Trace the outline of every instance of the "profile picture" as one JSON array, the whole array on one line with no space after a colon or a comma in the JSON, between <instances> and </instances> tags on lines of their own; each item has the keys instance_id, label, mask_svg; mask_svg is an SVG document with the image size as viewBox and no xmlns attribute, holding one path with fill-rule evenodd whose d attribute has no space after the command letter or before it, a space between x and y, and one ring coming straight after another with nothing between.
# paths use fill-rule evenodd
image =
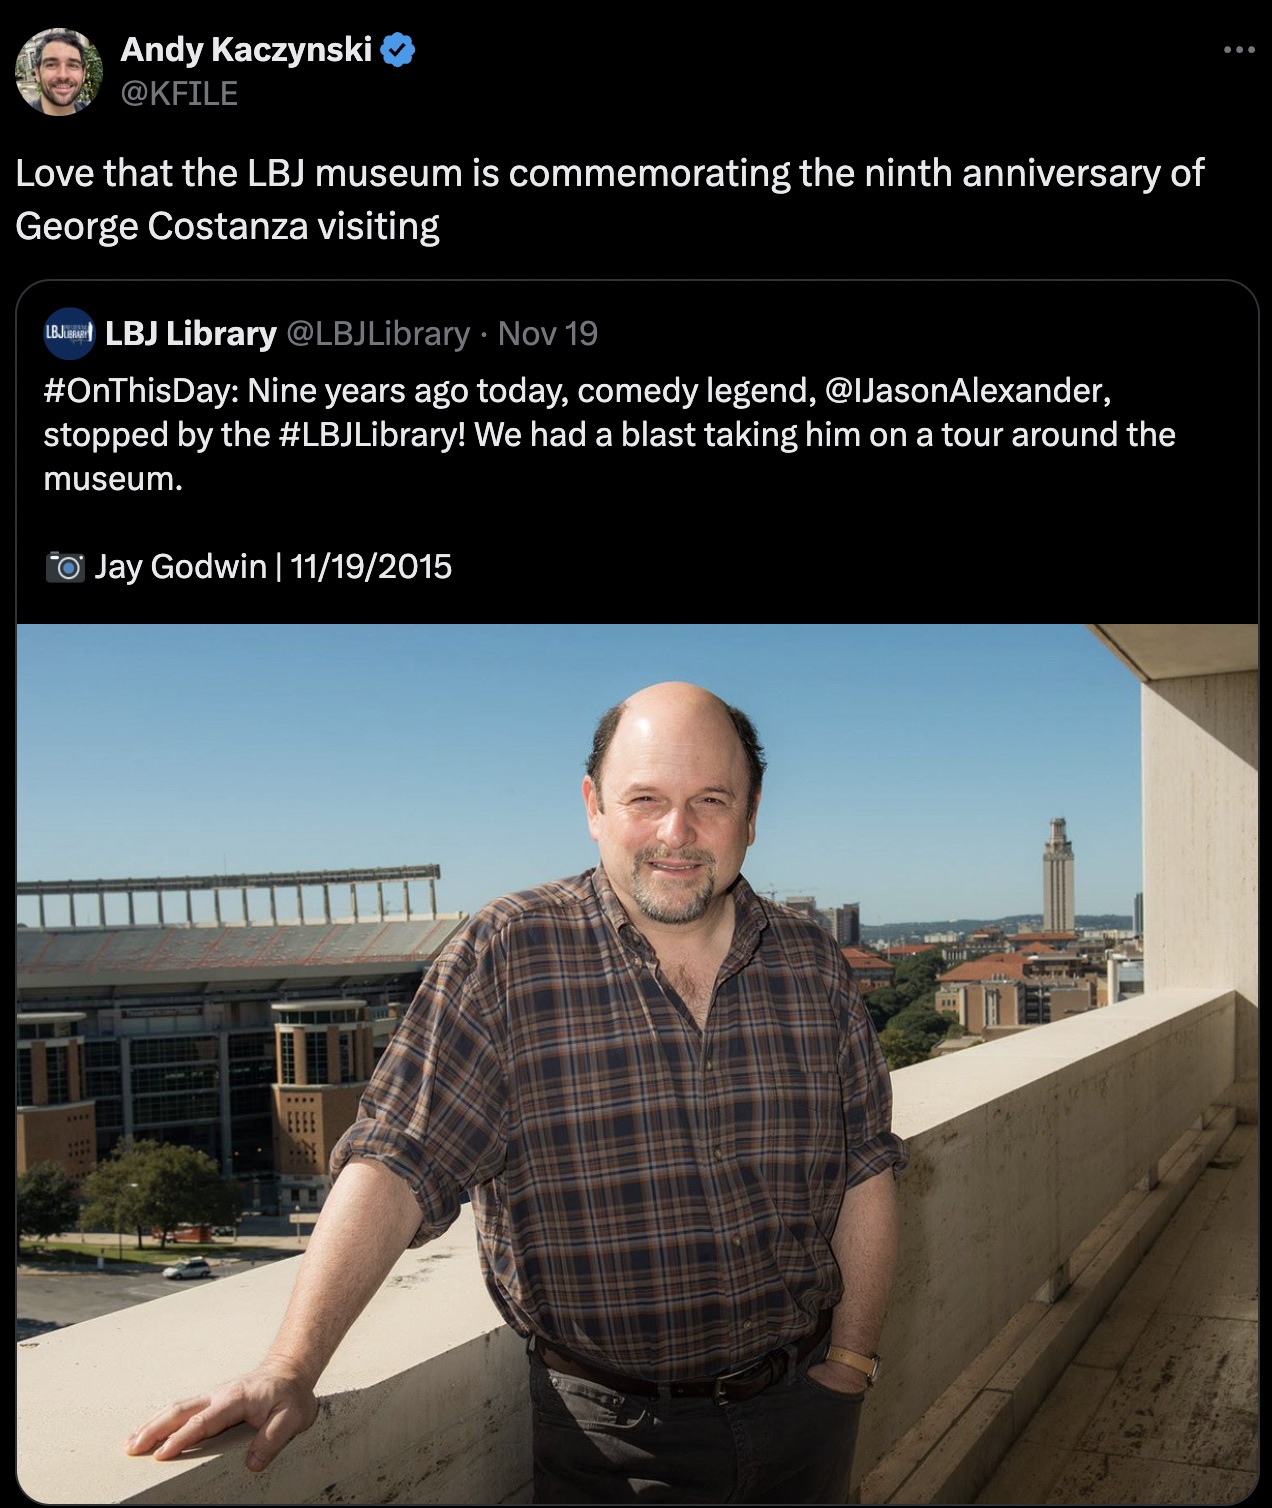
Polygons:
<instances>
[{"instance_id":1,"label":"profile picture","mask_svg":"<svg viewBox=\"0 0 1272 1508\"><path fill-rule=\"evenodd\" d=\"M30 37L17 57L15 68L15 82L20 93L29 106L47 116L70 116L86 109L100 90L103 72L100 54L84 35L72 29L49 28Z\"/></svg>"}]
</instances>

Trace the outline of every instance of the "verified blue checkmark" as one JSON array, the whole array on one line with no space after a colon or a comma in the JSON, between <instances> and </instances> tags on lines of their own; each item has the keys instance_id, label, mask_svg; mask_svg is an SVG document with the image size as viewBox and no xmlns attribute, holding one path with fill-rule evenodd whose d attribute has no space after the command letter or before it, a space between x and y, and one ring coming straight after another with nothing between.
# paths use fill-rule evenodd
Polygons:
<instances>
[{"instance_id":1,"label":"verified blue checkmark","mask_svg":"<svg viewBox=\"0 0 1272 1508\"><path fill-rule=\"evenodd\" d=\"M412 38L399 32L385 36L380 47L380 53L386 63L395 68L403 66L411 61L415 51Z\"/></svg>"}]
</instances>

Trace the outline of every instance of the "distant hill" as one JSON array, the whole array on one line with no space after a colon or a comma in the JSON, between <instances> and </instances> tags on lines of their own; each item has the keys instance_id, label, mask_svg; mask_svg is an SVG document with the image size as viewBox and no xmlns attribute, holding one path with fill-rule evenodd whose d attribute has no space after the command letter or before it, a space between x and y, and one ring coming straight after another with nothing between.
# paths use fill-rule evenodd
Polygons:
<instances>
[{"instance_id":1,"label":"distant hill","mask_svg":"<svg viewBox=\"0 0 1272 1508\"><path fill-rule=\"evenodd\" d=\"M925 935L949 932L968 933L987 927L998 927L1008 933L1024 930L1042 930L1042 917L1037 914L1022 914L1013 916L985 919L970 918L896 922L873 926L861 925L861 939L867 943L920 942ZM1133 919L1130 915L1100 914L1076 916L1077 929L1131 930Z\"/></svg>"}]
</instances>

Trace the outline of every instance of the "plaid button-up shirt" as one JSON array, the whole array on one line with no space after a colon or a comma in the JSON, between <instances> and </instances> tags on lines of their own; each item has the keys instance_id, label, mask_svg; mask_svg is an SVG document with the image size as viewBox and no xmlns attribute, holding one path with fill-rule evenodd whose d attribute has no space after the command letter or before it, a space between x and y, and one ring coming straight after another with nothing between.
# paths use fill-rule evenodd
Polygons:
<instances>
[{"instance_id":1,"label":"plaid button-up shirt","mask_svg":"<svg viewBox=\"0 0 1272 1508\"><path fill-rule=\"evenodd\" d=\"M891 1093L884 1057L841 953L818 924L756 896L742 877L734 884L735 928L703 1031L659 972L656 953L628 918L601 869L492 902L448 944L426 977L362 1098L359 1117L332 1154L335 1173L351 1156L379 1159L408 1181L422 1209L415 1245L448 1228L470 1189L487 1287L510 1325L603 1366L658 1381L714 1374L801 1337L842 1292L831 1241L845 1187L906 1163L904 1144L890 1130Z\"/></svg>"}]
</instances>

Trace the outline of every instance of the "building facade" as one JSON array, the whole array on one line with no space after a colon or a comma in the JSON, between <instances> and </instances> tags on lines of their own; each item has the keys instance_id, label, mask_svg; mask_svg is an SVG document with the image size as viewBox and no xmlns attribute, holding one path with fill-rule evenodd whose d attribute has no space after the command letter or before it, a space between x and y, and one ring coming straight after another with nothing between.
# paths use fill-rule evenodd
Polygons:
<instances>
[{"instance_id":1,"label":"building facade","mask_svg":"<svg viewBox=\"0 0 1272 1508\"><path fill-rule=\"evenodd\" d=\"M17 1113L16 1132L16 1172L22 1173L45 1161L57 1162L76 1181L91 1170L97 1162L95 1106L86 1089L85 1044L79 1028L86 1018L82 1012L35 1011L18 1018L16 1052Z\"/></svg>"},{"instance_id":2,"label":"building facade","mask_svg":"<svg viewBox=\"0 0 1272 1508\"><path fill-rule=\"evenodd\" d=\"M791 895L784 899L783 904L790 909L808 916L828 931L840 946L856 946L860 944L860 904L855 902L836 907L818 908L816 897L812 895Z\"/></svg>"},{"instance_id":3,"label":"building facade","mask_svg":"<svg viewBox=\"0 0 1272 1508\"><path fill-rule=\"evenodd\" d=\"M843 946L840 951L851 968L860 992L864 994L879 988L891 986L895 975L895 966L873 950L850 946Z\"/></svg>"},{"instance_id":4,"label":"building facade","mask_svg":"<svg viewBox=\"0 0 1272 1508\"><path fill-rule=\"evenodd\" d=\"M985 1035L1000 1030L1042 1025L1097 1008L1103 1002L1099 967L1079 957L1026 955L1018 952L1004 952L973 959L940 976L933 1004L935 1010L958 1020L971 1035Z\"/></svg>"},{"instance_id":5,"label":"building facade","mask_svg":"<svg viewBox=\"0 0 1272 1508\"><path fill-rule=\"evenodd\" d=\"M373 1018L367 1003L359 998L278 1003L274 1005L278 1079L273 1087L273 1163L277 1176L280 1209L307 1212L320 1209L330 1188L329 1160L337 1141L355 1119L360 1096L401 1014L396 1011Z\"/></svg>"},{"instance_id":6,"label":"building facade","mask_svg":"<svg viewBox=\"0 0 1272 1508\"><path fill-rule=\"evenodd\" d=\"M860 903L846 903L832 910L834 921L834 935L840 946L859 946L861 941L860 924Z\"/></svg>"}]
</instances>

